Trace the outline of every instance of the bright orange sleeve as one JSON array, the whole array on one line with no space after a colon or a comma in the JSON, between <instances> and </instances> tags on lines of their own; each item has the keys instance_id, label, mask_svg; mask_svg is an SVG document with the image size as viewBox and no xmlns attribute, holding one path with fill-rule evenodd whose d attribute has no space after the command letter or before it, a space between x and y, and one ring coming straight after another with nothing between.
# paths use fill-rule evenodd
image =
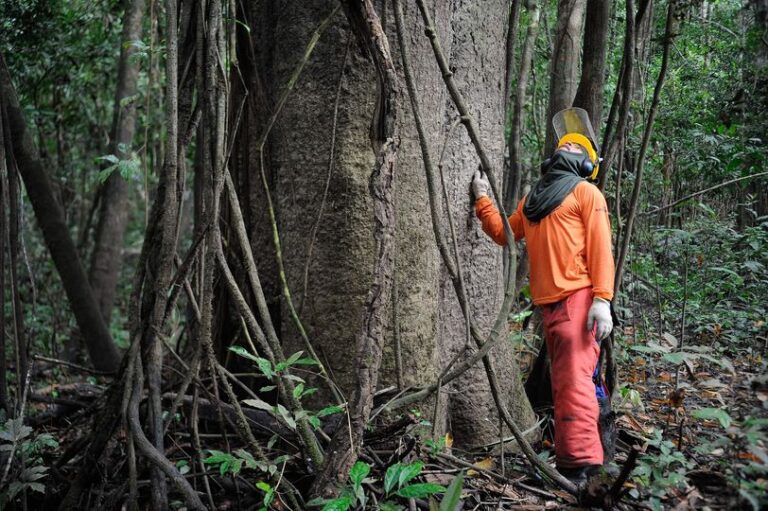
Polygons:
<instances>
[{"instance_id":1,"label":"bright orange sleeve","mask_svg":"<svg viewBox=\"0 0 768 511\"><path fill-rule=\"evenodd\" d=\"M487 196L482 196L476 200L475 205L476 214L481 222L483 231L495 241L499 245L506 245L506 237L503 224L499 213L492 200ZM521 200L516 210L508 219L511 228L517 241L524 237L524 233L521 215L523 201Z\"/></svg>"},{"instance_id":2,"label":"bright orange sleeve","mask_svg":"<svg viewBox=\"0 0 768 511\"><path fill-rule=\"evenodd\" d=\"M593 296L610 301L613 297L615 267L612 253L610 220L606 200L597 187L588 183L578 185L574 191L581 208L581 215L585 227L586 239L586 253L587 265L593 288Z\"/></svg>"}]
</instances>

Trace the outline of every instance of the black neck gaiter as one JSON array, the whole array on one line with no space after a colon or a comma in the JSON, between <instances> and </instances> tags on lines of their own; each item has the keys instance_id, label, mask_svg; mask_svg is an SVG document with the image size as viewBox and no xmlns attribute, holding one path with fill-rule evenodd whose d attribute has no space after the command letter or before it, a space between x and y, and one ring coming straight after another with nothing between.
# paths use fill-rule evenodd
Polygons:
<instances>
[{"instance_id":1,"label":"black neck gaiter","mask_svg":"<svg viewBox=\"0 0 768 511\"><path fill-rule=\"evenodd\" d=\"M579 167L584 157L583 155L562 150L558 150L552 157L552 161L549 168L544 175L533 187L531 191L527 196L523 209L524 216L531 222L539 222L557 208L576 186L580 182L584 180L579 173Z\"/></svg>"}]
</instances>

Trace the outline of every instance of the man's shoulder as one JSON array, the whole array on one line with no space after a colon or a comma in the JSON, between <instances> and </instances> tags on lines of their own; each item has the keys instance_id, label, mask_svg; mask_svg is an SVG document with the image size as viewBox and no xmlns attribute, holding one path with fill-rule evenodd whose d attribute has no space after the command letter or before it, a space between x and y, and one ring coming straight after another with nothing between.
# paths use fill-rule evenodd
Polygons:
<instances>
[{"instance_id":1,"label":"man's shoulder","mask_svg":"<svg viewBox=\"0 0 768 511\"><path fill-rule=\"evenodd\" d=\"M593 199L597 197L603 198L603 194L598 187L598 186L593 183L586 180L583 180L577 184L573 191L576 196L582 198L591 198Z\"/></svg>"}]
</instances>

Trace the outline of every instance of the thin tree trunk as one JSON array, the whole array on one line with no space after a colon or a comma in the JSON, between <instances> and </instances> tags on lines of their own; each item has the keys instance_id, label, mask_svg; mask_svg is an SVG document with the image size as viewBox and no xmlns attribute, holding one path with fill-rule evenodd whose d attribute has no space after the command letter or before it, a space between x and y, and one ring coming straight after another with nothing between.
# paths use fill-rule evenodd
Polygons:
<instances>
[{"instance_id":1,"label":"thin tree trunk","mask_svg":"<svg viewBox=\"0 0 768 511\"><path fill-rule=\"evenodd\" d=\"M109 325L121 268L123 240L128 218L128 185L126 179L114 170L100 190L100 209L99 220L94 236L94 245L90 264L89 279L93 293L105 322ZM109 152L123 161L132 158L131 146L135 130L136 110L136 102L131 98L136 94L139 71L139 61L132 57L137 51L133 42L141 39L144 0L126 0L114 108Z\"/></svg>"},{"instance_id":2,"label":"thin tree trunk","mask_svg":"<svg viewBox=\"0 0 768 511\"><path fill-rule=\"evenodd\" d=\"M138 428L139 418L134 416L138 410L133 406L129 406L126 412L131 435L139 453L153 462L151 473L151 499L153 510L167 509L167 493L166 476L170 470L161 460L164 450L161 394L162 386L163 345L161 338L178 235L179 175L178 44L177 0L166 0L166 123L165 158L159 178L157 197L153 205L135 280L131 304L133 324L131 331L132 343L141 343L141 349L133 366L136 374L128 375L127 383L132 404L136 398L135 393L141 391L141 385L135 384L144 377L138 373L146 366L146 378L149 391L147 422L150 442Z\"/></svg>"},{"instance_id":3,"label":"thin tree trunk","mask_svg":"<svg viewBox=\"0 0 768 511\"><path fill-rule=\"evenodd\" d=\"M657 221L657 224L671 229L671 214L669 206L674 200L673 176L676 165L676 160L675 155L671 147L665 146L663 150L664 154L662 169L662 175L663 179L662 188L661 207Z\"/></svg>"},{"instance_id":4,"label":"thin tree trunk","mask_svg":"<svg viewBox=\"0 0 768 511\"><path fill-rule=\"evenodd\" d=\"M519 25L519 17L521 0L510 0L508 22L506 40L506 55L505 78L505 94L504 98L505 112L509 114L509 106L512 99L513 85L515 75L513 71L515 66L515 50Z\"/></svg>"},{"instance_id":5,"label":"thin tree trunk","mask_svg":"<svg viewBox=\"0 0 768 511\"><path fill-rule=\"evenodd\" d=\"M3 57L0 55L0 91L8 119L9 133L14 157L52 258L62 280L63 286L78 325L84 338L90 358L95 368L104 371L113 372L118 368L120 356L112 340L92 292L64 218L63 210L55 197L51 183L38 156Z\"/></svg>"},{"instance_id":6,"label":"thin tree trunk","mask_svg":"<svg viewBox=\"0 0 768 511\"><path fill-rule=\"evenodd\" d=\"M546 134L544 149L545 154L550 154L555 148L556 143L554 131L551 120L555 113L571 106L577 89L577 82L579 58L581 51L581 36L586 0L558 0L558 14L550 70L550 87L548 112L545 120Z\"/></svg>"},{"instance_id":7,"label":"thin tree trunk","mask_svg":"<svg viewBox=\"0 0 768 511\"><path fill-rule=\"evenodd\" d=\"M508 156L510 170L505 192L505 209L512 212L516 207L520 194L522 175L522 161L521 132L523 124L523 106L527 92L528 80L533 61L533 51L538 33L541 10L539 6L535 1L531 1L528 8L529 14L529 22L520 62L520 68L514 102L510 132L510 140L508 145L509 157Z\"/></svg>"},{"instance_id":8,"label":"thin tree trunk","mask_svg":"<svg viewBox=\"0 0 768 511\"><path fill-rule=\"evenodd\" d=\"M8 287L10 292L15 356L16 368L17 399L24 394L24 387L28 381L25 377L28 371L28 345L24 325L24 314L19 285L18 270L21 251L21 189L17 167L12 155L8 176L8 205L9 209L8 226L8 243L10 284Z\"/></svg>"},{"instance_id":9,"label":"thin tree trunk","mask_svg":"<svg viewBox=\"0 0 768 511\"><path fill-rule=\"evenodd\" d=\"M6 375L6 337L5 314L5 277L6 273L5 268L7 240L8 235L6 206L9 202L8 189L8 166L6 160L6 142L4 134L5 115L3 114L4 106L0 101L0 409L7 412L9 408Z\"/></svg>"},{"instance_id":10,"label":"thin tree trunk","mask_svg":"<svg viewBox=\"0 0 768 511\"><path fill-rule=\"evenodd\" d=\"M515 79L514 69L515 65L515 51L519 26L519 20L521 0L510 0L510 4L508 10L508 17L506 39L506 54L505 77L504 102L504 119L505 125L508 123L510 114L510 105L514 105L514 101L512 96L513 90L513 83ZM512 171L512 162L509 160L505 160L502 182L502 192L506 198L508 191L511 181L510 174ZM506 143L508 148L512 143L512 131L510 130ZM505 208L509 209L509 207L505 202ZM511 155L511 149L507 150ZM517 78L519 84L520 77Z\"/></svg>"},{"instance_id":11,"label":"thin tree trunk","mask_svg":"<svg viewBox=\"0 0 768 511\"><path fill-rule=\"evenodd\" d=\"M668 9L663 45L663 52L661 68L657 79L641 145L636 161L635 175L632 193L625 230L616 266L615 281L615 295L620 291L624 265L631 241L634 223L636 216L642 182L645 155L650 141L661 92L667 72L669 60L669 54L677 23L674 16L675 1L670 1Z\"/></svg>"},{"instance_id":12,"label":"thin tree trunk","mask_svg":"<svg viewBox=\"0 0 768 511\"><path fill-rule=\"evenodd\" d=\"M633 77L635 72L636 62L635 54L637 41L636 28L651 9L652 0L641 0L637 14L634 13L634 0L626 0L626 25L623 57L620 75L604 135L602 148L604 159L600 167L599 182L600 191L604 191L615 155L620 152L620 146L626 139L626 133L634 87ZM613 130L613 118L618 115L617 127Z\"/></svg>"},{"instance_id":13,"label":"thin tree trunk","mask_svg":"<svg viewBox=\"0 0 768 511\"><path fill-rule=\"evenodd\" d=\"M607 48L607 40L612 0L587 0L587 5L581 77L574 101L574 106L584 108L589 115L596 136L599 137L601 124Z\"/></svg>"}]
</instances>

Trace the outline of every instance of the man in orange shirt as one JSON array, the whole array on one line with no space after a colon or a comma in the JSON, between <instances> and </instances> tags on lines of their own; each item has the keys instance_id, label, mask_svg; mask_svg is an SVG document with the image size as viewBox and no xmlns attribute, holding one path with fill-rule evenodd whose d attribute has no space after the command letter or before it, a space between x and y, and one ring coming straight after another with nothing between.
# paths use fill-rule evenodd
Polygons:
<instances>
[{"instance_id":1,"label":"man in orange shirt","mask_svg":"<svg viewBox=\"0 0 768 511\"><path fill-rule=\"evenodd\" d=\"M614 264L611 249L611 232L606 201L599 189L585 179L595 175L598 159L594 144L584 134L571 132L560 137L556 152L542 166L543 175L508 220L516 240L526 238L530 264L530 288L534 303L542 308L546 342L551 361L551 375L555 417L555 456L558 470L575 482L582 483L604 463L604 456L598 425L598 398L605 398L605 388L594 381L601 341L609 335L613 327L610 309L614 285ZM499 245L507 244L502 221L489 195L490 186L486 177L479 170L472 181L476 212L485 232Z\"/></svg>"}]
</instances>

